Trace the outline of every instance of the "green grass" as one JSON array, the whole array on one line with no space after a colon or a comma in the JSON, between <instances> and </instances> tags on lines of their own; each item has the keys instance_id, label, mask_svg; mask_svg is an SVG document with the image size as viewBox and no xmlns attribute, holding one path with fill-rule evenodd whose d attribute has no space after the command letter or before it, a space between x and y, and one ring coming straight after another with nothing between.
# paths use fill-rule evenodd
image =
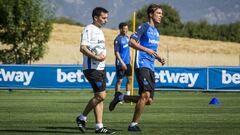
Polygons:
<instances>
[{"instance_id":1,"label":"green grass","mask_svg":"<svg viewBox=\"0 0 240 135\"><path fill-rule=\"evenodd\" d=\"M128 125L131 120L134 109L134 105L126 104L116 106L118 107L112 112L108 112L108 105L112 97L113 93L112 91L107 91L108 97L105 102L104 121L104 125L117 131L117 134L122 134L126 135L130 134L153 135L240 135L240 93L213 93L191 92L156 92L153 105L147 106L141 118L140 126L144 132L138 133L129 133L127 130ZM81 112L92 95L91 91L54 91L20 90L11 92L5 91L0 91L0 134L3 135L23 135L35 134L44 135L49 134L56 135L63 135L78 134L80 133L75 123L75 117ZM86 134L94 134L94 120L93 113L89 113L87 126L90 128ZM208 104L213 97L215 97L222 103L219 105L210 105Z\"/></svg>"}]
</instances>

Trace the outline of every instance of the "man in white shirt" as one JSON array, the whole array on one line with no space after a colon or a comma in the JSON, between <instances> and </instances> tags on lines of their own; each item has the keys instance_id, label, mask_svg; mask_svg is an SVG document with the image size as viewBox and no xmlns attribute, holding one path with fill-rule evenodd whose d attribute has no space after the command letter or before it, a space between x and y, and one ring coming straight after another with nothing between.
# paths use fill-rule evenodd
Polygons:
<instances>
[{"instance_id":1,"label":"man in white shirt","mask_svg":"<svg viewBox=\"0 0 240 135\"><path fill-rule=\"evenodd\" d=\"M96 122L95 133L103 133L110 134L115 133L104 127L103 128L103 123L102 119L103 113L103 102L106 97L106 90L105 92L106 84L105 58L106 58L105 54L101 53L97 55L92 51L94 47L98 46L105 47L105 40L104 35L101 29L100 28L106 24L108 19L108 11L105 9L101 7L97 7L93 10L92 15L93 23L86 26L82 33L81 38L80 52L84 53L83 54L83 71L86 78L87 78L93 89L94 95L90 100L86 106L84 110L76 119L77 124L81 132L85 133L86 129L86 124L87 116L94 108L94 114Z\"/></svg>"}]
</instances>

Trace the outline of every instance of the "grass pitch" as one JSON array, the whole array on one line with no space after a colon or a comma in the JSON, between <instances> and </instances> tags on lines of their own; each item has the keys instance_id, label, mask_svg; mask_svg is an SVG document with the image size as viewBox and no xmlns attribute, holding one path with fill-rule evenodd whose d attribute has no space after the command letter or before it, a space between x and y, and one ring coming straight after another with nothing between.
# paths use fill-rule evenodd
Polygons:
<instances>
[{"instance_id":1,"label":"grass pitch","mask_svg":"<svg viewBox=\"0 0 240 135\"><path fill-rule=\"evenodd\" d=\"M141 118L140 126L143 132L139 133L129 133L127 130L128 125L132 117L134 109L134 105L125 103L122 105L117 105L116 109L112 112L108 112L108 107L113 95L113 91L107 91L108 95L106 102L105 100L104 121L104 125L112 129L116 130L117 134L121 134L126 135L130 134L153 135L240 135L240 93L214 93L192 92L155 92L154 102L153 105L146 107ZM62 135L81 134L76 126L75 121L76 116L81 112L92 95L91 91L54 91L21 90L12 92L4 91L0 91L0 135L28 135L32 134L37 135L45 135L49 134L56 135ZM89 113L87 126L89 130L84 134L95 134L94 129L95 125L93 113ZM210 105L208 104L213 97L215 97L222 103L219 105Z\"/></svg>"}]
</instances>

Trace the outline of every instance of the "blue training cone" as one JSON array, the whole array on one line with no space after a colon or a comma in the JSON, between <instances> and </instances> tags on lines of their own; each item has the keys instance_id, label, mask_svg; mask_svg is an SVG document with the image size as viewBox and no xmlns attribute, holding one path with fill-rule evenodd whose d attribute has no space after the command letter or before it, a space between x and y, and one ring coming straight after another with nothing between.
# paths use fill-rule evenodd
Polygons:
<instances>
[{"instance_id":1,"label":"blue training cone","mask_svg":"<svg viewBox=\"0 0 240 135\"><path fill-rule=\"evenodd\" d=\"M210 104L214 104L212 105L216 104L215 105L221 104L220 103L217 98L213 98L209 103Z\"/></svg>"}]
</instances>

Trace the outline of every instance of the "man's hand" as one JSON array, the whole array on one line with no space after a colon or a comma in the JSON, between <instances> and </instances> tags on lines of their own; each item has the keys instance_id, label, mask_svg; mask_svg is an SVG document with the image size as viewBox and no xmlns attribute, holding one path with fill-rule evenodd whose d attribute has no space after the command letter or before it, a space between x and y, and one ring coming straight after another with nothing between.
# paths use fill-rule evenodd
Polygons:
<instances>
[{"instance_id":1,"label":"man's hand","mask_svg":"<svg viewBox=\"0 0 240 135\"><path fill-rule=\"evenodd\" d=\"M80 48L80 52L81 52L88 57L92 58L93 59L101 62L105 60L106 58L106 56L102 53L98 55L95 55L93 52L92 53L86 45L81 45Z\"/></svg>"},{"instance_id":2,"label":"man's hand","mask_svg":"<svg viewBox=\"0 0 240 135\"><path fill-rule=\"evenodd\" d=\"M125 63L124 65L123 63L122 68L123 71L127 70L127 67Z\"/></svg>"},{"instance_id":3,"label":"man's hand","mask_svg":"<svg viewBox=\"0 0 240 135\"><path fill-rule=\"evenodd\" d=\"M163 65L161 66L165 65L165 59L164 58L160 58L160 61L159 62Z\"/></svg>"},{"instance_id":4,"label":"man's hand","mask_svg":"<svg viewBox=\"0 0 240 135\"><path fill-rule=\"evenodd\" d=\"M156 52L152 55L162 64L162 67L165 63L165 59L160 57Z\"/></svg>"},{"instance_id":5,"label":"man's hand","mask_svg":"<svg viewBox=\"0 0 240 135\"><path fill-rule=\"evenodd\" d=\"M106 58L106 56L101 53L101 54L95 56L95 58L96 60L101 62L105 60Z\"/></svg>"}]
</instances>

